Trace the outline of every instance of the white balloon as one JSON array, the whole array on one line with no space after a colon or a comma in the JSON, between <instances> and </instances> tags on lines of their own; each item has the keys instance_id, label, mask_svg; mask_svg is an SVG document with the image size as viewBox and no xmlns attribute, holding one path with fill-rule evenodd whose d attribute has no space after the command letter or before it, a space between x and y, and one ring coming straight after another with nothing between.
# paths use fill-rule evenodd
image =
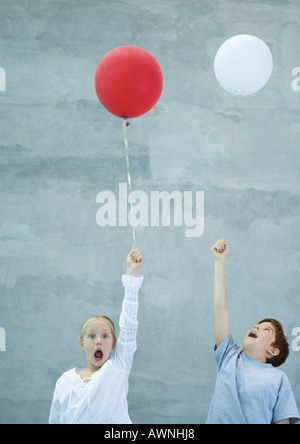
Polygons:
<instances>
[{"instance_id":1,"label":"white balloon","mask_svg":"<svg viewBox=\"0 0 300 444\"><path fill-rule=\"evenodd\" d=\"M257 92L263 88L270 79L273 69L273 59L271 51L264 41L252 35L238 35L231 38L221 45L216 55L214 65L214 69L216 77L221 86L227 91L236 95L249 95Z\"/></svg>"}]
</instances>

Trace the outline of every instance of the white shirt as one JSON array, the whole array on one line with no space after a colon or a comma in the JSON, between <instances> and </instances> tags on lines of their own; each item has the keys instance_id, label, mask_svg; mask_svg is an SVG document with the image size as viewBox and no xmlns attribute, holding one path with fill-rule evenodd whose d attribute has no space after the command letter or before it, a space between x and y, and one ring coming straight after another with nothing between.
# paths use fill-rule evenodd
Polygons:
<instances>
[{"instance_id":1,"label":"white shirt","mask_svg":"<svg viewBox=\"0 0 300 444\"><path fill-rule=\"evenodd\" d=\"M125 297L122 306L122 310L119 323L120 332L115 351L112 357L96 372L92 376L91 380L87 383L80 377L75 368L64 373L56 383L49 419L49 424L132 424L128 412L127 396L129 385L128 381L134 354L136 350L136 337L138 325L137 317L138 307L138 293L143 281L143 277L134 277L123 275L122 280L125 291Z\"/></svg>"}]
</instances>

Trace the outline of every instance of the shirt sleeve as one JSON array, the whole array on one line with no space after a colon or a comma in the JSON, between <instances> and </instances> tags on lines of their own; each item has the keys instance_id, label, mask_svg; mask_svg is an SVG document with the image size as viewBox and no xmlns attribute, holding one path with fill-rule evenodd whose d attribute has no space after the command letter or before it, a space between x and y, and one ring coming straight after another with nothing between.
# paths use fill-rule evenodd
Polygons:
<instances>
[{"instance_id":1,"label":"shirt sleeve","mask_svg":"<svg viewBox=\"0 0 300 444\"><path fill-rule=\"evenodd\" d=\"M219 346L215 346L214 354L217 365L217 369L219 372L224 362L227 357L232 355L235 354L241 350L241 348L236 345L234 341L231 333L229 333Z\"/></svg>"},{"instance_id":2,"label":"shirt sleeve","mask_svg":"<svg viewBox=\"0 0 300 444\"><path fill-rule=\"evenodd\" d=\"M49 422L49 424L60 424L60 413L61 407L59 399L57 384L54 391L54 393L52 403L50 411Z\"/></svg>"},{"instance_id":3,"label":"shirt sleeve","mask_svg":"<svg viewBox=\"0 0 300 444\"><path fill-rule=\"evenodd\" d=\"M297 423L300 420L299 413L290 383L287 376L283 373L283 377L273 414L273 423L275 423L282 420L289 419L291 424Z\"/></svg>"},{"instance_id":4,"label":"shirt sleeve","mask_svg":"<svg viewBox=\"0 0 300 444\"><path fill-rule=\"evenodd\" d=\"M138 325L137 314L138 316L138 294L143 282L143 277L134 277L126 275L122 275L122 283L125 290L125 296L122 305L122 310L119 322L120 331L115 354L115 363L119 369L127 373L131 372L133 357L137 347L136 340Z\"/></svg>"}]
</instances>

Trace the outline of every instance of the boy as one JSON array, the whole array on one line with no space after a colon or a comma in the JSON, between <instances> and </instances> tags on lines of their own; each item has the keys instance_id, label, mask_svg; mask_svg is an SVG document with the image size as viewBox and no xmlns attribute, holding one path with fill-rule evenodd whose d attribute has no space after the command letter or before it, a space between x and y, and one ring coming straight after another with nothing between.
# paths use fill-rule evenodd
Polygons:
<instances>
[{"instance_id":1,"label":"boy","mask_svg":"<svg viewBox=\"0 0 300 444\"><path fill-rule=\"evenodd\" d=\"M231 335L226 300L225 262L228 252L226 240L222 239L215 244L211 250L215 258L214 298L215 308L215 338L216 342L215 355L218 373L215 389L208 416L207 424L290 424L299 421L299 414L288 378L281 370L275 368L284 363L289 353L289 348L280 323L273 319L265 319L248 332L243 343L243 348L236 346Z\"/></svg>"}]
</instances>

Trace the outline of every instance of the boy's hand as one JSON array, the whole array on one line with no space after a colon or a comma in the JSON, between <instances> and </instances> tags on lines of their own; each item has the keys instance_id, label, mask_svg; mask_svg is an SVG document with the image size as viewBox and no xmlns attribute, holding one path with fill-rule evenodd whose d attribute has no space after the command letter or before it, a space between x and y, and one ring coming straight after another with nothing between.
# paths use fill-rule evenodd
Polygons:
<instances>
[{"instance_id":1,"label":"boy's hand","mask_svg":"<svg viewBox=\"0 0 300 444\"><path fill-rule=\"evenodd\" d=\"M145 261L138 248L134 247L133 247L127 258L127 275L131 276L138 277L139 273L139 269L144 265Z\"/></svg>"},{"instance_id":2,"label":"boy's hand","mask_svg":"<svg viewBox=\"0 0 300 444\"><path fill-rule=\"evenodd\" d=\"M227 256L228 252L227 244L225 239L220 239L211 249L212 253L215 258L214 287L214 296L215 318L215 336L216 346L218 347L230 332L230 327L229 316L227 306L227 297L225 277L225 260Z\"/></svg>"},{"instance_id":3,"label":"boy's hand","mask_svg":"<svg viewBox=\"0 0 300 444\"><path fill-rule=\"evenodd\" d=\"M228 249L227 244L225 239L220 239L211 249L211 251L214 256L216 260L225 260L227 256L228 252Z\"/></svg>"}]
</instances>

